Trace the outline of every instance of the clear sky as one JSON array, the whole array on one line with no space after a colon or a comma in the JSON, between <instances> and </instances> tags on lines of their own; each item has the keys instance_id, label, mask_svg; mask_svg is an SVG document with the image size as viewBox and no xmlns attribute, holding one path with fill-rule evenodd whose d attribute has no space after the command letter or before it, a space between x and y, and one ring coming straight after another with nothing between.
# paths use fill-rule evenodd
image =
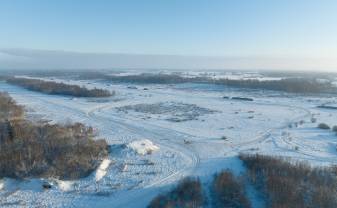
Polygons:
<instances>
[{"instance_id":1,"label":"clear sky","mask_svg":"<svg viewBox=\"0 0 337 208\"><path fill-rule=\"evenodd\" d=\"M297 59L298 64L304 60L314 60L318 68L317 62L322 63L321 67L337 68L337 37L337 0L332 0L0 0L0 49L31 49L84 52L91 53L162 54L169 55L214 56L263 60L265 57L269 62L274 59L282 60ZM0 61L7 57L2 50ZM308 63L301 68L308 68Z\"/></svg>"}]
</instances>

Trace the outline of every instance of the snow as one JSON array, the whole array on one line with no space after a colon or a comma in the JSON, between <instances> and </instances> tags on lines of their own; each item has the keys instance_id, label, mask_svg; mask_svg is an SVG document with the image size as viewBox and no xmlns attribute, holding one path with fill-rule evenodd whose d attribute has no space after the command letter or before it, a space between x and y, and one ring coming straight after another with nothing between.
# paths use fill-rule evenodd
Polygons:
<instances>
[{"instance_id":1,"label":"snow","mask_svg":"<svg viewBox=\"0 0 337 208\"><path fill-rule=\"evenodd\" d=\"M99 181L106 175L107 171L108 168L111 163L111 160L107 159L104 159L98 168L96 172L95 178L96 182Z\"/></svg>"},{"instance_id":2,"label":"snow","mask_svg":"<svg viewBox=\"0 0 337 208\"><path fill-rule=\"evenodd\" d=\"M71 99L61 96L44 94L27 90L0 82L0 90L9 92L11 96L28 109L27 117L46 120L51 123L66 122L70 119L75 122L81 122L94 127L98 138L105 138L111 148L109 157L102 161L99 167L91 176L75 181L56 181L57 185L50 190L41 190L42 179L19 181L12 179L1 179L0 184L0 206L5 207L6 204L25 203L21 206L70 207L145 207L151 199L159 193L168 189L183 177L190 176L197 176L206 184L210 182L213 174L227 168L239 176L245 170L237 156L240 153L255 153L288 157L294 160L305 161L314 166L337 165L337 137L333 131L317 129L318 123L326 123L331 126L337 125L337 110L316 107L324 104L337 105L337 98L326 96L305 96L269 91L251 91L227 88L223 86L206 84L148 85L133 85L136 89L128 89L129 84L104 82L95 80L63 80L54 78L54 80L73 84L84 85L89 88L103 88L116 91L116 96L108 99L91 99L85 98ZM188 76L197 76L201 75L218 77L272 79L274 77L265 77L258 73L211 73L210 72L180 72ZM224 99L224 96L254 98L252 102ZM250 198L254 198L254 190L250 187ZM318 122L311 122L312 117L316 118ZM254 207L259 207L258 203L254 201ZM222 140L223 135L228 139ZM143 88L150 89L144 92Z\"/></svg>"},{"instance_id":3,"label":"snow","mask_svg":"<svg viewBox=\"0 0 337 208\"><path fill-rule=\"evenodd\" d=\"M163 70L159 71L151 71L146 73L155 74L168 75L173 74L178 75L182 77L189 78L202 77L209 78L217 80L218 79L230 79L241 80L254 79L262 81L263 80L279 80L283 78L285 77L282 77L265 76L258 72L234 72L226 71L228 72L220 71L206 71L208 72L202 71L178 71L166 70ZM126 72L116 72L109 75L117 76L121 76L140 75L144 73L138 70L131 71L133 70L130 70Z\"/></svg>"},{"instance_id":4,"label":"snow","mask_svg":"<svg viewBox=\"0 0 337 208\"><path fill-rule=\"evenodd\" d=\"M140 139L142 140L137 140L130 143L126 146L128 147L137 153L141 155L152 154L154 152L159 150L159 147L153 144L150 140L146 139Z\"/></svg>"},{"instance_id":5,"label":"snow","mask_svg":"<svg viewBox=\"0 0 337 208\"><path fill-rule=\"evenodd\" d=\"M73 190L74 188L74 183L73 181L69 181L57 180L57 184L60 190L65 191L63 192L68 192Z\"/></svg>"}]
</instances>

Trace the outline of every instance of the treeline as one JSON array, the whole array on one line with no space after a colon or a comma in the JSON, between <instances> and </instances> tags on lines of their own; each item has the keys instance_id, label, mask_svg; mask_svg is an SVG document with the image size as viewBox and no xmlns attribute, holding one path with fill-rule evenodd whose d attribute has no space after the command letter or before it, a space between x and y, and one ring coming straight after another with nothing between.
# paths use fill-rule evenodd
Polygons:
<instances>
[{"instance_id":1,"label":"treeline","mask_svg":"<svg viewBox=\"0 0 337 208\"><path fill-rule=\"evenodd\" d=\"M243 208L250 208L251 204L246 195L244 184L241 179L238 178L234 176L231 172L227 171L223 171L220 173L215 175L213 181L211 190L212 202L213 207L220 207Z\"/></svg>"},{"instance_id":2,"label":"treeline","mask_svg":"<svg viewBox=\"0 0 337 208\"><path fill-rule=\"evenodd\" d=\"M148 207L149 208L171 208L175 207L194 208L202 207L202 206L205 202L205 197L203 192L201 183L198 179L190 178L186 178L179 182L179 183L175 188L168 193L161 195L159 195L153 199Z\"/></svg>"},{"instance_id":3,"label":"treeline","mask_svg":"<svg viewBox=\"0 0 337 208\"><path fill-rule=\"evenodd\" d=\"M198 208L205 207L206 205L210 205L206 207L210 207L247 208L251 208L250 202L246 196L245 192L244 185L241 180L234 176L231 172L227 171L223 171L220 173L215 175L212 183L210 187L203 187L199 179L195 178L186 178L179 182L178 185L169 192L165 194L161 194L156 197L152 200L148 206L148 208L178 208L182 207L187 208ZM209 189L211 198L208 202L205 192L203 188Z\"/></svg>"},{"instance_id":4,"label":"treeline","mask_svg":"<svg viewBox=\"0 0 337 208\"><path fill-rule=\"evenodd\" d=\"M176 84L192 82L205 82L209 79L205 77L183 77L178 74L172 73L173 74L153 73L144 73L132 75L121 75L123 76L116 75L106 74L99 72L87 72L85 73L81 73L78 78L81 79L99 79L113 82L128 83L149 84Z\"/></svg>"},{"instance_id":5,"label":"treeline","mask_svg":"<svg viewBox=\"0 0 337 208\"><path fill-rule=\"evenodd\" d=\"M121 76L109 75L101 75L100 77L106 80L108 80L114 82L138 83L141 84L175 84L191 82L202 82L206 81L205 78L200 77L194 78L187 78L180 76L176 74L160 74L142 73L144 74L134 75Z\"/></svg>"},{"instance_id":6,"label":"treeline","mask_svg":"<svg viewBox=\"0 0 337 208\"><path fill-rule=\"evenodd\" d=\"M304 77L306 78L285 78L278 80L268 80L246 79L239 80L229 79L212 79L208 77L183 77L177 74L155 74L145 73L137 75L130 75L122 76L108 75L100 73L93 73L79 75L81 78L86 79L90 78L101 79L114 82L139 83L140 84L170 84L193 83L215 84L222 85L230 87L250 89L271 90L287 92L294 93L337 93L337 88L329 81L322 82L314 78Z\"/></svg>"},{"instance_id":7,"label":"treeline","mask_svg":"<svg viewBox=\"0 0 337 208\"><path fill-rule=\"evenodd\" d=\"M108 97L113 95L113 93L107 90L101 89L88 89L84 87L81 87L77 85L72 85L61 83L54 82L50 81L45 81L37 79L23 78L19 78L14 77L7 79L7 81L10 85L11 84L26 88L27 89L44 93L48 94L61 95L66 95L78 97Z\"/></svg>"},{"instance_id":8,"label":"treeline","mask_svg":"<svg viewBox=\"0 0 337 208\"><path fill-rule=\"evenodd\" d=\"M333 208L337 207L337 167L313 168L304 163L291 163L285 159L259 155L240 155L240 158L248 169L247 174L250 180L255 186L257 190L264 194L267 207L276 208L286 207L289 208L316 208L320 207L329 208Z\"/></svg>"},{"instance_id":9,"label":"treeline","mask_svg":"<svg viewBox=\"0 0 337 208\"><path fill-rule=\"evenodd\" d=\"M321 82L316 79L294 78L286 78L279 80L266 80L262 81L253 79L245 80L241 80L221 79L212 81L216 84L225 85L227 86L241 88L258 89L271 90L288 92L293 93L337 93L337 88L330 82Z\"/></svg>"},{"instance_id":10,"label":"treeline","mask_svg":"<svg viewBox=\"0 0 337 208\"><path fill-rule=\"evenodd\" d=\"M252 185L255 189L258 195L260 201L265 207L272 208L337 208L337 166L325 167L318 167L314 168L305 163L293 161L292 162L284 158L269 156L242 154L239 156L246 168L246 173L239 177L234 176L230 171L223 171L215 175L211 184L203 187L199 179L188 178L183 180L174 188L169 192L156 196L150 203L148 208L161 208L184 207L190 208L201 207L218 207L241 208L248 208L252 207L251 203L248 197L246 187ZM205 190L209 190L208 198L206 197Z\"/></svg>"},{"instance_id":11,"label":"treeline","mask_svg":"<svg viewBox=\"0 0 337 208\"><path fill-rule=\"evenodd\" d=\"M4 92L0 92L0 121L2 122L8 120L12 121L15 120L20 120L22 119L24 114L24 110L22 106L16 104L15 100L10 97L8 93Z\"/></svg>"},{"instance_id":12,"label":"treeline","mask_svg":"<svg viewBox=\"0 0 337 208\"><path fill-rule=\"evenodd\" d=\"M87 176L98 167L100 162L108 153L108 148L105 140L93 140L93 128L87 127L80 123L65 125L53 124L55 125L45 124L38 124L24 119L23 112L23 108L17 104L7 93L0 92L0 178L5 177L17 178L44 177L53 177L61 179L75 179Z\"/></svg>"},{"instance_id":13,"label":"treeline","mask_svg":"<svg viewBox=\"0 0 337 208\"><path fill-rule=\"evenodd\" d=\"M252 89L271 90L281 91L295 93L328 93L337 94L337 88L331 82L331 77L335 74L317 74L313 75L308 73L289 73L269 72L264 74L282 77L286 77L279 80L268 80L246 79L239 80L229 79L213 79L205 76L193 77L184 77L177 73L168 74L158 73L144 73L136 75L129 75L121 76L111 75L108 71L104 72L86 71L87 72L79 71L72 72L59 71L55 72L36 72L31 74L38 76L56 76L63 77L67 74L75 79L99 79L114 82L136 83L143 84L168 84L191 83L217 84L231 87ZM326 80L323 82L318 79L318 78Z\"/></svg>"}]
</instances>

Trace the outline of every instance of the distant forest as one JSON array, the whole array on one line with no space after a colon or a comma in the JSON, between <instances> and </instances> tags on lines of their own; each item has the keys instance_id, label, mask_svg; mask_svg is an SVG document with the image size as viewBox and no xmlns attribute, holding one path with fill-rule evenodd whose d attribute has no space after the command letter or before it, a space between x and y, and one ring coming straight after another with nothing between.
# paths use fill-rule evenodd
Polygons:
<instances>
[{"instance_id":1,"label":"distant forest","mask_svg":"<svg viewBox=\"0 0 337 208\"><path fill-rule=\"evenodd\" d=\"M295 78L285 78L278 80L268 80L246 79L239 80L229 79L213 79L205 77L183 77L177 74L153 74L147 73L136 75L117 76L113 75L108 75L101 73L88 72L80 75L80 79L87 79L91 78L100 79L115 82L137 83L144 84L168 84L191 83L198 83L213 84L222 85L235 88L257 89L264 90L271 90L287 92L292 93L330 93L334 94L337 93L337 88L329 80L321 81L317 79L313 78Z\"/></svg>"},{"instance_id":2,"label":"distant forest","mask_svg":"<svg viewBox=\"0 0 337 208\"><path fill-rule=\"evenodd\" d=\"M61 95L66 95L78 97L108 97L113 95L113 92L107 91L109 90L99 89L88 89L84 87L81 87L77 85L71 85L63 83L59 83L51 81L45 81L37 79L23 78L19 78L13 77L7 79L7 83L23 87L30 90L35 91L36 91L48 94Z\"/></svg>"},{"instance_id":3,"label":"distant forest","mask_svg":"<svg viewBox=\"0 0 337 208\"><path fill-rule=\"evenodd\" d=\"M321 82L315 79L295 78L287 78L279 80L266 80L262 81L250 79L248 80L238 80L224 79L214 80L213 83L233 87L244 88L269 90L282 91L292 93L337 93L337 88L330 82Z\"/></svg>"},{"instance_id":4,"label":"distant forest","mask_svg":"<svg viewBox=\"0 0 337 208\"><path fill-rule=\"evenodd\" d=\"M107 72L81 71L68 71L58 72L30 72L31 75L44 77L53 76L60 77L61 79L66 77L71 79L88 80L96 79L110 82L123 83L148 84L175 84L190 83L213 84L221 85L236 88L267 90L279 91L293 93L304 93L308 94L315 93L324 93L337 94L337 87L331 83L331 74L315 74L315 76L305 73L282 73L270 72L270 74L282 77L286 76L288 78L282 78L279 80L268 80L246 79L239 80L229 79L214 79L202 76L196 77L184 77L177 73L168 74L156 73L145 73L133 75L117 76ZM85 97L102 97L109 96L110 92L103 90L96 89L95 90L88 90L82 87L70 85L70 87L68 87L57 85L51 89L48 86L52 84L48 82L47 86L42 87L38 87L39 83L35 84L27 84L26 88L41 88L36 91L43 91L50 94L64 94ZM13 84L20 85L16 82L23 82L26 86L26 82L21 81L22 77L13 79L20 79L20 81L14 81L7 78ZM59 85L63 83L55 83ZM325 79L323 81L319 79Z\"/></svg>"}]
</instances>

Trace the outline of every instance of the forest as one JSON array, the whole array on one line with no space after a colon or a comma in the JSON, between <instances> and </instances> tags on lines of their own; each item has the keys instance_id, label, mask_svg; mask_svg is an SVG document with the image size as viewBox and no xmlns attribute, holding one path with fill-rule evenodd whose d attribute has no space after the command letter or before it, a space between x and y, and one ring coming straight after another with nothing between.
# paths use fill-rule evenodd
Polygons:
<instances>
[{"instance_id":1,"label":"forest","mask_svg":"<svg viewBox=\"0 0 337 208\"><path fill-rule=\"evenodd\" d=\"M64 125L58 124L47 124L37 123L24 119L24 108L19 105L6 93L0 91L0 178L4 177L17 178L48 177L52 177L62 179L75 179L87 176L97 168L100 163L108 154L108 147L105 140L93 140L93 129L80 123L68 124Z\"/></svg>"},{"instance_id":2,"label":"forest","mask_svg":"<svg viewBox=\"0 0 337 208\"><path fill-rule=\"evenodd\" d=\"M186 178L180 181L171 191L160 194L153 199L148 206L148 208L194 207L220 207L243 208L251 208L252 204L248 196L248 192L247 187L253 186L259 195L259 199L266 207L275 208L315 208L320 207L329 208L333 208L337 207L337 199L336 195L337 181L337 170L336 166L326 167L318 167L314 168L305 163L297 161L291 161L286 158L253 154L240 154L239 157L246 169L245 174L236 177L231 171L224 170L214 175L213 179L210 186L203 186L198 178Z\"/></svg>"},{"instance_id":3,"label":"forest","mask_svg":"<svg viewBox=\"0 0 337 208\"><path fill-rule=\"evenodd\" d=\"M114 93L107 90L94 88L95 89L87 89L87 88L83 86L81 87L77 85L73 85L62 83L55 82L51 81L46 81L38 79L22 78L13 77L6 79L7 83L19 86L25 88L29 90L41 92L46 94L63 95L78 97L109 97L113 95Z\"/></svg>"},{"instance_id":4,"label":"forest","mask_svg":"<svg viewBox=\"0 0 337 208\"><path fill-rule=\"evenodd\" d=\"M291 93L303 93L307 94L316 93L326 93L337 94L337 88L328 80L321 81L315 78L307 77L300 77L302 78L292 77L284 78L277 80L269 80L247 79L231 79L225 78L217 79L213 79L206 77L198 76L200 77L184 77L178 74L158 74L144 73L136 75L126 75L124 76L108 75L101 73L88 72L80 75L80 79L87 79L91 78L100 79L113 82L138 83L139 84L176 84L187 83L210 84L222 85L227 87L260 90L270 90L286 92Z\"/></svg>"}]
</instances>

